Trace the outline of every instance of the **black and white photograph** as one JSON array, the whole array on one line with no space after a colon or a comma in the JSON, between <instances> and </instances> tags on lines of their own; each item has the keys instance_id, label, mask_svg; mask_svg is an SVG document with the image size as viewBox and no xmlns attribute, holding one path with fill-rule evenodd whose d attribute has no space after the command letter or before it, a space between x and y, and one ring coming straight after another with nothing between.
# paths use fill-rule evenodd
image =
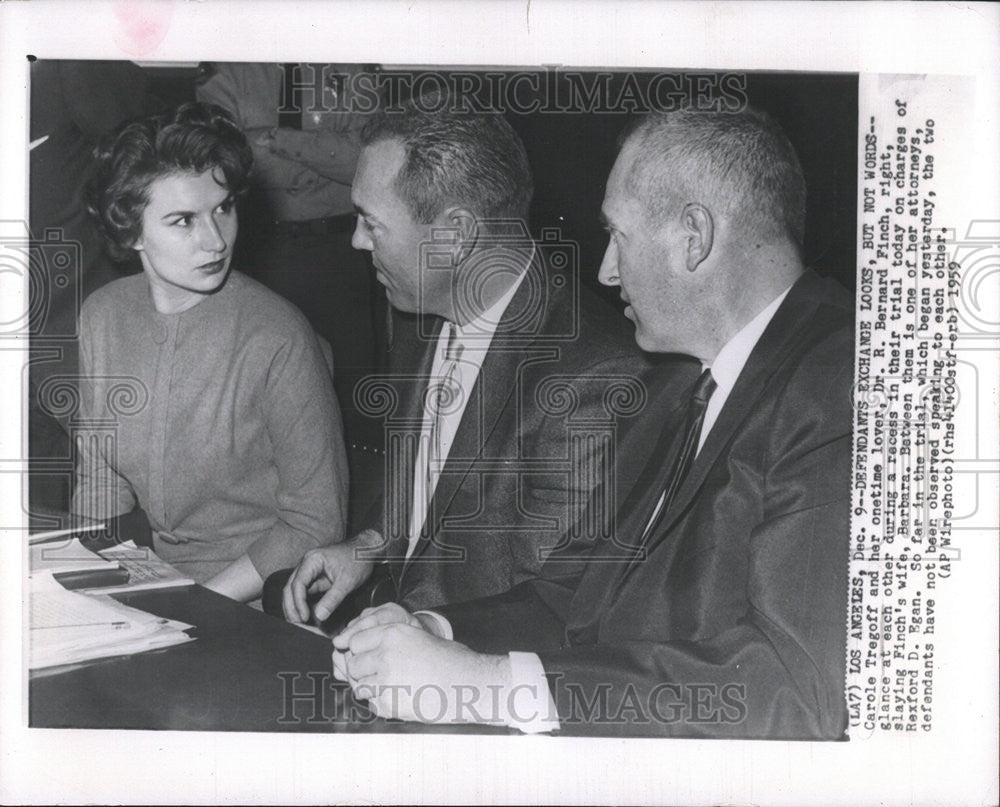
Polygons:
<instances>
[{"instance_id":1,"label":"black and white photograph","mask_svg":"<svg viewBox=\"0 0 1000 807\"><path fill-rule=\"evenodd\" d=\"M5 399L4 533L3 732L1 791L15 801L162 803L989 803L997 797L997 379L1000 204L986 178L998 159L996 76L969 69L990 51L978 38L956 69L917 70L906 46L866 63L881 31L914 24L904 13L819 4L596 4L581 23L582 4L121 2L4 7L17 75L2 91L21 116L19 160L4 156L6 208L0 218ZM808 42L865 32L852 55L766 48L795 19L810 22ZM67 30L46 39L38 20L68 8L89 9L78 48ZM967 30L962 13L929 3L942 34ZM681 23L697 37L651 47ZM751 47L726 41L739 30L760 32Z\"/></svg>"}]
</instances>

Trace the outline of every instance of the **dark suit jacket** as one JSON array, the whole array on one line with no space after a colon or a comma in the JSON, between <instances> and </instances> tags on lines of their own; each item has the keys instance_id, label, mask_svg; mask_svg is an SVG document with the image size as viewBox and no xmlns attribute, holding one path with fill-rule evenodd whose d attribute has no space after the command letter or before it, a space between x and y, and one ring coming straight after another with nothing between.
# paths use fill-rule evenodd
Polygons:
<instances>
[{"instance_id":1,"label":"dark suit jacket","mask_svg":"<svg viewBox=\"0 0 1000 807\"><path fill-rule=\"evenodd\" d=\"M606 542L613 530L619 488L615 475L621 465L623 479L633 478L649 456L645 428L635 428L647 414L643 405L649 396L677 399L697 373L697 366L677 358L655 364L635 347L632 327L614 308L581 286L577 278L535 259L497 328L465 409L417 545L410 559L405 558L410 517L413 469L433 349L443 321L438 318L397 316L396 337L388 375L363 381L355 400L384 417L387 452L386 493L370 524L387 539L379 554L387 555L400 602L414 610L501 593L542 573L563 576L579 574L580 560L596 542Z\"/></svg>"},{"instance_id":2,"label":"dark suit jacket","mask_svg":"<svg viewBox=\"0 0 1000 807\"><path fill-rule=\"evenodd\" d=\"M844 691L853 369L853 304L844 289L809 272L795 284L757 344L669 510L648 539L644 559L630 559L624 551L616 563L590 563L578 581L527 583L500 597L442 609L452 623L456 639L484 652L527 650L540 653L564 730L568 733L838 739L847 727ZM620 530L625 537L641 535L661 488L649 483L625 503ZM655 462L647 471L652 479L659 473Z\"/></svg>"}]
</instances>

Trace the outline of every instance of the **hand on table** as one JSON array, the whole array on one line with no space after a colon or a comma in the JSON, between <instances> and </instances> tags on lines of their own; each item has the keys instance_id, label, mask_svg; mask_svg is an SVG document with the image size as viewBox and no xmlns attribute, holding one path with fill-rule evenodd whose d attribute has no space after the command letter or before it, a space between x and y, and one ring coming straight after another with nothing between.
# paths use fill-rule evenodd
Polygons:
<instances>
[{"instance_id":1,"label":"hand on table","mask_svg":"<svg viewBox=\"0 0 1000 807\"><path fill-rule=\"evenodd\" d=\"M437 635L434 631L415 614L410 614L407 610L395 603L388 603L383 605L364 609L361 614L350 621L341 633L333 638L334 647L333 660L335 676L341 680L354 684L347 673L346 656L349 651L351 638L358 633L381 625L398 624L410 625Z\"/></svg>"},{"instance_id":2,"label":"hand on table","mask_svg":"<svg viewBox=\"0 0 1000 807\"><path fill-rule=\"evenodd\" d=\"M374 530L366 530L354 538L343 543L311 550L304 555L283 589L283 610L286 620L295 623L307 623L312 615L318 624L327 619L348 594L354 590L370 576L374 565L373 561L358 556L359 550L372 548L381 537ZM310 612L307 595L320 592L324 594Z\"/></svg>"},{"instance_id":3,"label":"hand on table","mask_svg":"<svg viewBox=\"0 0 1000 807\"><path fill-rule=\"evenodd\" d=\"M366 610L334 639L334 676L350 684L356 698L367 701L379 716L428 723L503 723L498 701L511 683L508 657L479 654L459 643L439 638L426 628L434 622L425 622L395 604Z\"/></svg>"}]
</instances>

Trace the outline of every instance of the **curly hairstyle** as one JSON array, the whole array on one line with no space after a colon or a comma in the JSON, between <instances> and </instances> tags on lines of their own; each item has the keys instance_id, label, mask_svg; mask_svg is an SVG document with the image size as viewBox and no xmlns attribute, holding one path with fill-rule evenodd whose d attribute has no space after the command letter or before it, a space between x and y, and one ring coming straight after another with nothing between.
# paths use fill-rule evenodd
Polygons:
<instances>
[{"instance_id":1,"label":"curly hairstyle","mask_svg":"<svg viewBox=\"0 0 1000 807\"><path fill-rule=\"evenodd\" d=\"M201 173L218 170L224 177L224 186L237 198L246 191L253 160L251 150L244 135L226 110L211 104L185 103L171 112L126 122L105 138L96 148L94 173L86 189L87 208L108 246L108 251L115 260L124 261L133 255L133 246L141 235L143 212L149 201L149 187L157 178L179 173Z\"/></svg>"}]
</instances>

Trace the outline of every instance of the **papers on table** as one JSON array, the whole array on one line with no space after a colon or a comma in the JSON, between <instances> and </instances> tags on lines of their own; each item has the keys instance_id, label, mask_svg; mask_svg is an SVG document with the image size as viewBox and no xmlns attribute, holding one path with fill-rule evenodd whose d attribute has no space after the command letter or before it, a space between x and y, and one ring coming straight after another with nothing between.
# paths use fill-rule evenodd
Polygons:
<instances>
[{"instance_id":1,"label":"papers on table","mask_svg":"<svg viewBox=\"0 0 1000 807\"><path fill-rule=\"evenodd\" d=\"M74 536L31 545L29 549L31 572L51 570L64 587L102 593L113 593L179 586L193 585L194 581L157 556L151 549L137 546L132 540L95 552L82 545L78 537ZM100 573L121 568L123 572L117 576ZM64 575L77 572L72 583L67 582Z\"/></svg>"},{"instance_id":2,"label":"papers on table","mask_svg":"<svg viewBox=\"0 0 1000 807\"><path fill-rule=\"evenodd\" d=\"M93 592L108 593L188 585L194 583L148 549L138 547L132 542L114 546L96 553L85 547L75 534L69 536L49 535L49 542L30 544L30 669L35 670L70 664L88 660L142 652L193 640L184 631L194 626L161 618L122 604L106 596L95 596ZM77 593L67 589L83 589L89 587L90 594Z\"/></svg>"},{"instance_id":3,"label":"papers on table","mask_svg":"<svg viewBox=\"0 0 1000 807\"><path fill-rule=\"evenodd\" d=\"M64 589L54 578L50 570L34 572L30 578L30 653L29 668L34 670L88 660L138 653L194 640L183 631L195 626L173 620L168 620L122 604L106 596L85 595Z\"/></svg>"},{"instance_id":4,"label":"papers on table","mask_svg":"<svg viewBox=\"0 0 1000 807\"><path fill-rule=\"evenodd\" d=\"M99 551L100 557L116 562L129 572L129 581L121 585L85 589L90 592L113 593L193 585L193 579L187 577L157 555L150 548L138 547L132 540Z\"/></svg>"},{"instance_id":5,"label":"papers on table","mask_svg":"<svg viewBox=\"0 0 1000 807\"><path fill-rule=\"evenodd\" d=\"M127 584L130 580L130 574L115 558L104 558L82 545L79 539L75 537L34 545L29 548L31 572L51 571L58 582L68 589L74 589L119 586Z\"/></svg>"},{"instance_id":6,"label":"papers on table","mask_svg":"<svg viewBox=\"0 0 1000 807\"><path fill-rule=\"evenodd\" d=\"M29 567L32 573L48 570L57 573L118 568L118 561L104 558L84 546L76 536L66 540L32 545L29 550Z\"/></svg>"}]
</instances>

